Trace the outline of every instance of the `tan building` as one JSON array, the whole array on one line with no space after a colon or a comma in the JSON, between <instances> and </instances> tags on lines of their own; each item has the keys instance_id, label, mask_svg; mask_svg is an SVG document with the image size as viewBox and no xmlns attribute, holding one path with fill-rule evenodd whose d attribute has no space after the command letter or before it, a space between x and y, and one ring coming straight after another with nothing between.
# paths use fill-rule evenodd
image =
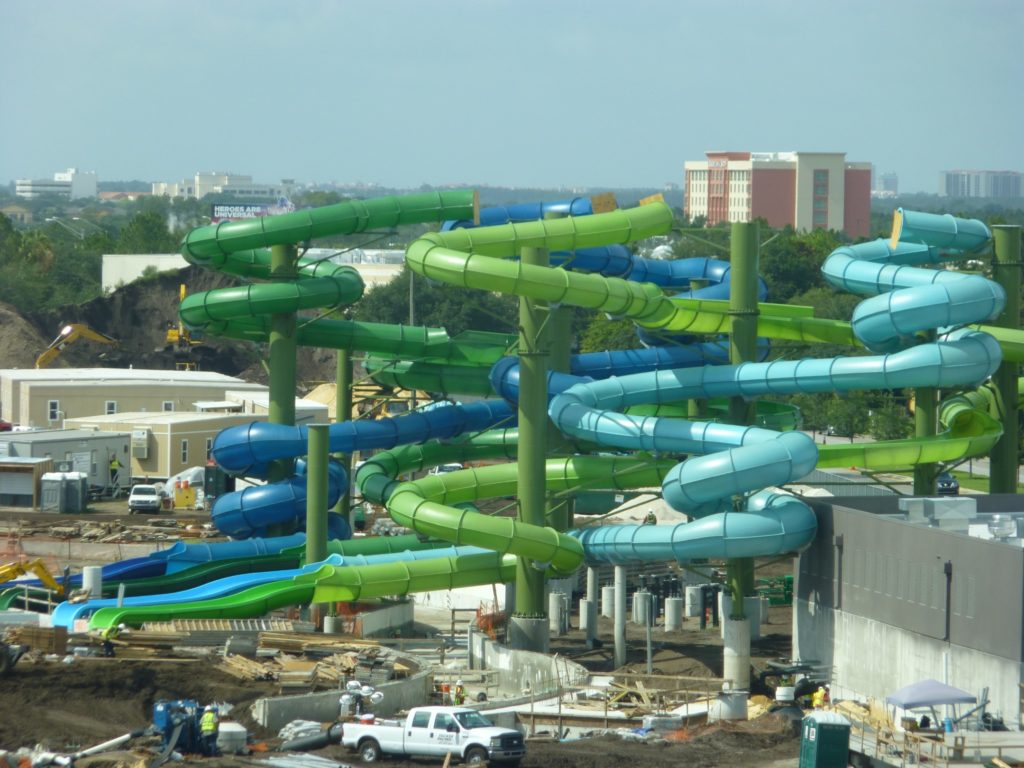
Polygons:
<instances>
[{"instance_id":1,"label":"tan building","mask_svg":"<svg viewBox=\"0 0 1024 768\"><path fill-rule=\"evenodd\" d=\"M214 372L94 368L64 369L0 369L0 418L22 427L61 428L68 419L133 412L167 412L194 411L196 401L225 400L227 392L265 394L267 387Z\"/></svg>"},{"instance_id":2,"label":"tan building","mask_svg":"<svg viewBox=\"0 0 1024 768\"><path fill-rule=\"evenodd\" d=\"M237 413L169 413L132 412L112 415L76 418L67 420L68 428L105 432L130 433L131 477L136 480L148 477L153 480L164 480L190 467L204 466L209 458L215 436L228 427L251 423L254 419L251 414Z\"/></svg>"},{"instance_id":3,"label":"tan building","mask_svg":"<svg viewBox=\"0 0 1024 768\"><path fill-rule=\"evenodd\" d=\"M199 401L194 404L196 409L185 412L133 412L68 419L67 426L77 429L131 434L130 447L131 476L136 480L147 477L153 480L164 480L192 467L204 466L210 458L213 442L218 433L227 428L267 420L265 402L258 394L256 400L234 400L240 393L231 391L226 399L218 401ZM296 399L296 422L301 423L327 423L327 410L324 405Z\"/></svg>"}]
</instances>

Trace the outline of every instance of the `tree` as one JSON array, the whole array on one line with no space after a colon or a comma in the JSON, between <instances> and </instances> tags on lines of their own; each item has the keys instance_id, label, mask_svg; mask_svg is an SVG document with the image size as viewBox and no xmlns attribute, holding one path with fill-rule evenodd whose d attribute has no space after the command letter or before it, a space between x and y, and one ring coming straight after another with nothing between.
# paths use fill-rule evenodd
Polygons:
<instances>
[{"instance_id":1,"label":"tree","mask_svg":"<svg viewBox=\"0 0 1024 768\"><path fill-rule=\"evenodd\" d=\"M418 276L411 278L412 272L406 267L394 280L370 289L352 309L351 315L355 320L393 324L409 324L409 280L414 279L413 291L415 304L414 321L417 326L444 327L452 337L467 330L513 333L517 327L517 303L515 298L481 291L473 292L465 289L434 282Z\"/></svg>"},{"instance_id":2,"label":"tree","mask_svg":"<svg viewBox=\"0 0 1024 768\"><path fill-rule=\"evenodd\" d=\"M118 253L169 253L178 251L178 242L167 227L166 218L155 212L143 212L135 215L128 224L121 232L118 240L116 249Z\"/></svg>"},{"instance_id":3,"label":"tree","mask_svg":"<svg viewBox=\"0 0 1024 768\"><path fill-rule=\"evenodd\" d=\"M830 393L804 393L795 395L791 399L791 403L800 409L801 415L802 429L816 431L824 431L828 425L828 404L832 397Z\"/></svg>"},{"instance_id":4,"label":"tree","mask_svg":"<svg viewBox=\"0 0 1024 768\"><path fill-rule=\"evenodd\" d=\"M586 326L580 336L579 348L581 353L637 348L641 346L634 323L625 319L611 319L603 314L596 314Z\"/></svg>"},{"instance_id":5,"label":"tree","mask_svg":"<svg viewBox=\"0 0 1024 768\"><path fill-rule=\"evenodd\" d=\"M872 408L869 420L869 433L877 440L894 440L906 438L911 434L913 427L913 420L905 407L899 403L891 392L884 392L881 396L879 403Z\"/></svg>"},{"instance_id":6,"label":"tree","mask_svg":"<svg viewBox=\"0 0 1024 768\"><path fill-rule=\"evenodd\" d=\"M855 434L862 434L866 432L868 427L868 402L865 393L858 391L845 393L841 396L835 394L828 402L826 408L828 423L838 435L849 436L851 443Z\"/></svg>"}]
</instances>

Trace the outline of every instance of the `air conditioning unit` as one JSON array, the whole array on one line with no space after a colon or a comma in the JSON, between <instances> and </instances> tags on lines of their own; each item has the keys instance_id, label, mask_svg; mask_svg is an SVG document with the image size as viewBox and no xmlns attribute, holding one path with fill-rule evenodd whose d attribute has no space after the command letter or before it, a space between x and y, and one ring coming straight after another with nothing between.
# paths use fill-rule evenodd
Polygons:
<instances>
[{"instance_id":1,"label":"air conditioning unit","mask_svg":"<svg viewBox=\"0 0 1024 768\"><path fill-rule=\"evenodd\" d=\"M131 451L132 458L143 459L148 459L148 452L150 436L149 430L144 429L142 430L132 430Z\"/></svg>"},{"instance_id":2,"label":"air conditioning unit","mask_svg":"<svg viewBox=\"0 0 1024 768\"><path fill-rule=\"evenodd\" d=\"M55 462L55 472L69 472L73 471L73 462L65 460Z\"/></svg>"}]
</instances>

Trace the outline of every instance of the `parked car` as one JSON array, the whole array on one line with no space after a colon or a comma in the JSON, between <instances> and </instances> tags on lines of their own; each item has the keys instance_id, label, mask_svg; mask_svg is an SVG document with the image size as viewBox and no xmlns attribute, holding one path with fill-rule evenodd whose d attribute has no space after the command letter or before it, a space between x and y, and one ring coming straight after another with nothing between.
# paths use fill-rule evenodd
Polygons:
<instances>
[{"instance_id":1,"label":"parked car","mask_svg":"<svg viewBox=\"0 0 1024 768\"><path fill-rule=\"evenodd\" d=\"M442 464L431 469L429 474L436 475L459 471L463 470L464 468L463 464L455 462L449 463Z\"/></svg>"},{"instance_id":2,"label":"parked car","mask_svg":"<svg viewBox=\"0 0 1024 768\"><path fill-rule=\"evenodd\" d=\"M938 495L945 495L954 496L959 495L960 486L956 477L948 472L942 472L937 476L936 483L936 491Z\"/></svg>"},{"instance_id":3,"label":"parked car","mask_svg":"<svg viewBox=\"0 0 1024 768\"><path fill-rule=\"evenodd\" d=\"M383 755L429 757L443 758L447 754L451 754L469 766L499 765L508 768L517 768L526 752L522 734L512 729L498 727L476 710L458 707L427 706L412 708L403 720L376 720L369 715L366 722L348 722L343 725L342 744L356 752L364 763L378 762Z\"/></svg>"},{"instance_id":4,"label":"parked car","mask_svg":"<svg viewBox=\"0 0 1024 768\"><path fill-rule=\"evenodd\" d=\"M146 484L137 484L132 486L128 499L129 514L134 514L138 512L145 513L153 513L160 512L162 504L162 495L156 485Z\"/></svg>"}]
</instances>

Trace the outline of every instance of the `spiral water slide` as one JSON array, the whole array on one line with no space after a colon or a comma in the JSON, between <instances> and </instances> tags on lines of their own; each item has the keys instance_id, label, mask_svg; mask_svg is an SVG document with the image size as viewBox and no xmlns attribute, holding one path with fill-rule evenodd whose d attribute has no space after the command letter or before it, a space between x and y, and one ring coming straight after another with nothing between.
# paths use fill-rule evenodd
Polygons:
<instances>
[{"instance_id":1,"label":"spiral water slide","mask_svg":"<svg viewBox=\"0 0 1024 768\"><path fill-rule=\"evenodd\" d=\"M938 342L873 356L652 372L571 386L552 400L550 414L564 432L599 444L654 452L702 454L680 464L662 460L580 456L547 461L548 490L569 492L588 487L641 487L662 481L666 500L701 519L681 526L623 526L589 529L571 535L509 519L491 519L456 505L495 495L515 494L515 465L490 467L397 484L386 477L392 472L370 466L359 484L369 487L376 481L393 517L426 536L483 547L499 554L438 558L404 565L384 564L367 569L324 567L277 586L274 600L291 600L314 584L313 601L357 599L376 578L387 582L386 594L508 579L516 555L558 573L571 571L584 560L614 562L654 558L745 557L795 551L814 536L814 516L792 496L757 492L743 513L720 512L734 496L801 477L815 466L816 448L804 435L725 425L700 425L678 420L631 417L621 412L632 404L674 402L684 398L918 386L961 386L982 381L1000 361L999 347L987 334L960 330ZM672 217L665 205L579 218L431 234L412 245L406 257L419 274L468 288L492 290L590 308L630 318L650 328L684 332L719 333L726 330L725 313L712 302L667 298L654 286L504 261L527 245L571 250L646 237L666 228ZM917 330L906 318L925 319L926 328L985 321L1000 313L1002 299L997 285L972 279L966 287L956 282L966 276L927 270L884 269L873 280L875 291L898 290L897 315L889 335L879 331L878 311L861 312L863 344L892 349ZM854 340L845 324L814 319L795 310L763 312L758 329L762 335L820 341ZM922 261L921 248L890 248L882 259L875 243L834 254L832 260L877 263L911 258ZM906 441L906 445L888 447L890 460L901 462L921 453L923 441ZM250 610L269 605L264 587L237 596ZM840 269L837 286L864 289L866 279ZM960 286L936 292L916 288L935 284ZM956 236L943 247L971 250Z\"/></svg>"}]
</instances>

